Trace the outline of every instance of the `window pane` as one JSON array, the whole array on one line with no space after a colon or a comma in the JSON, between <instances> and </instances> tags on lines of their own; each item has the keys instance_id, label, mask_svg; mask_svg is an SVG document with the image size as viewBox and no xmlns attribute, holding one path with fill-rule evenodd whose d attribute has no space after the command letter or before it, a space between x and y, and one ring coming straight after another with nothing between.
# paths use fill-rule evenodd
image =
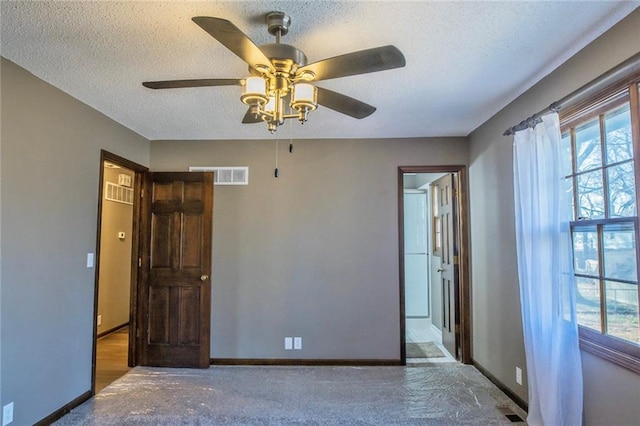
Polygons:
<instances>
[{"instance_id":1,"label":"window pane","mask_svg":"<svg viewBox=\"0 0 640 426\"><path fill-rule=\"evenodd\" d=\"M602 177L602 170L594 171L577 176L578 219L595 219L604 218L604 195Z\"/></svg>"},{"instance_id":2,"label":"window pane","mask_svg":"<svg viewBox=\"0 0 640 426\"><path fill-rule=\"evenodd\" d=\"M434 242L433 240L434 246L434 252L436 255L440 255L440 251L442 246L442 241L441 228L440 217L434 217L434 222L433 220L434 226Z\"/></svg>"},{"instance_id":3,"label":"window pane","mask_svg":"<svg viewBox=\"0 0 640 426\"><path fill-rule=\"evenodd\" d=\"M576 277L577 292L576 297L576 312L578 323L579 325L591 328L598 331L601 331L600 301L600 293L598 284L598 280L580 277Z\"/></svg>"},{"instance_id":4,"label":"window pane","mask_svg":"<svg viewBox=\"0 0 640 426\"><path fill-rule=\"evenodd\" d=\"M632 161L607 168L607 176L609 192L609 217L629 217L636 216L635 183L633 164Z\"/></svg>"},{"instance_id":5,"label":"window pane","mask_svg":"<svg viewBox=\"0 0 640 426\"><path fill-rule=\"evenodd\" d=\"M610 164L633 158L630 108L629 103L626 104L605 115L605 122L606 138L605 142L606 162Z\"/></svg>"},{"instance_id":6,"label":"window pane","mask_svg":"<svg viewBox=\"0 0 640 426\"><path fill-rule=\"evenodd\" d=\"M576 166L578 172L589 170L596 168L601 167L602 163L601 152L599 119L596 119L581 127L576 129L575 135L576 139Z\"/></svg>"},{"instance_id":7,"label":"window pane","mask_svg":"<svg viewBox=\"0 0 640 426\"><path fill-rule=\"evenodd\" d=\"M575 199L573 195L574 193L573 181L573 177L572 177L565 179L565 190L567 194L566 196L568 200L570 200L571 217L570 220L574 221L576 220L575 213Z\"/></svg>"},{"instance_id":8,"label":"window pane","mask_svg":"<svg viewBox=\"0 0 640 426\"><path fill-rule=\"evenodd\" d=\"M603 229L604 272L604 277L612 279L619 279L629 281L637 281L637 273L634 223L624 223L622 224L615 224L605 225Z\"/></svg>"},{"instance_id":9,"label":"window pane","mask_svg":"<svg viewBox=\"0 0 640 426\"><path fill-rule=\"evenodd\" d=\"M571 142L571 138L569 133L562 135L561 144L562 157L563 165L563 176L568 176L572 174L572 161Z\"/></svg>"},{"instance_id":10,"label":"window pane","mask_svg":"<svg viewBox=\"0 0 640 426\"><path fill-rule=\"evenodd\" d=\"M587 275L599 277L599 266L598 262L599 256L598 250L597 233L596 226L591 227L586 227L574 228L573 233L573 243L574 269L576 274Z\"/></svg>"},{"instance_id":11,"label":"window pane","mask_svg":"<svg viewBox=\"0 0 640 426\"><path fill-rule=\"evenodd\" d=\"M611 281L606 281L605 284L607 319L607 333L611 335L631 341L636 343L640 343L640 327L638 301L638 289L637 284L628 284Z\"/></svg>"}]
</instances>

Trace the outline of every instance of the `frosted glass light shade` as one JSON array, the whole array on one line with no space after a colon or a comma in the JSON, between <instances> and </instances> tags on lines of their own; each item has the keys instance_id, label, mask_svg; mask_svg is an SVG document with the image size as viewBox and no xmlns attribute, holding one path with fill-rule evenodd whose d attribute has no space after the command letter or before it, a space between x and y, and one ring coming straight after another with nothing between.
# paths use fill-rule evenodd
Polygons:
<instances>
[{"instance_id":1,"label":"frosted glass light shade","mask_svg":"<svg viewBox=\"0 0 640 426\"><path fill-rule=\"evenodd\" d=\"M243 91L241 98L242 102L249 105L255 104L262 105L267 102L266 91L266 82L263 78L259 77L248 77L244 80Z\"/></svg>"},{"instance_id":2,"label":"frosted glass light shade","mask_svg":"<svg viewBox=\"0 0 640 426\"><path fill-rule=\"evenodd\" d=\"M294 86L293 95L293 102L294 104L303 102L315 104L317 97L317 88L311 84L305 83L299 83Z\"/></svg>"},{"instance_id":3,"label":"frosted glass light shade","mask_svg":"<svg viewBox=\"0 0 640 426\"><path fill-rule=\"evenodd\" d=\"M244 92L245 94L252 93L258 94L265 95L266 91L266 83L264 79L260 77L248 77L245 79Z\"/></svg>"},{"instance_id":4,"label":"frosted glass light shade","mask_svg":"<svg viewBox=\"0 0 640 426\"><path fill-rule=\"evenodd\" d=\"M273 96L268 98L268 102L266 104L264 108L265 111L273 113L275 111L276 107L275 100L275 96L274 98Z\"/></svg>"}]
</instances>

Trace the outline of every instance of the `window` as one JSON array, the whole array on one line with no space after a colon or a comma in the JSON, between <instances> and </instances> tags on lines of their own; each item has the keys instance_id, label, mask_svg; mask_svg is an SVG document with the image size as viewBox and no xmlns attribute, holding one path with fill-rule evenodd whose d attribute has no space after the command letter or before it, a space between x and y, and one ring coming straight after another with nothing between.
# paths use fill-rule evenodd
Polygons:
<instances>
[{"instance_id":1,"label":"window","mask_svg":"<svg viewBox=\"0 0 640 426\"><path fill-rule=\"evenodd\" d=\"M637 206L640 163L640 109L638 102L640 87L640 76L635 76L591 101L561 115L562 137L565 175L573 195L573 219L571 224L576 292L576 308L582 347L640 373L640 295L638 283L639 233L638 210Z\"/></svg>"}]
</instances>

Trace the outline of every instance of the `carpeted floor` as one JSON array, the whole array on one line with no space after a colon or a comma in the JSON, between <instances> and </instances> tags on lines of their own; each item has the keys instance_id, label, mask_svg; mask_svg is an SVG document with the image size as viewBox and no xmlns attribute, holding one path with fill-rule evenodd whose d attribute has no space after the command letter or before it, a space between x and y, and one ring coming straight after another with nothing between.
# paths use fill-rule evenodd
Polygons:
<instances>
[{"instance_id":1,"label":"carpeted floor","mask_svg":"<svg viewBox=\"0 0 640 426\"><path fill-rule=\"evenodd\" d=\"M74 410L56 423L61 426L74 425L450 425L507 425L514 424L504 415L505 407L523 416L519 408L472 366L457 364L442 364L438 366L418 368L394 367L213 367L207 370L177 369L136 367L106 388L94 398Z\"/></svg>"},{"instance_id":2,"label":"carpeted floor","mask_svg":"<svg viewBox=\"0 0 640 426\"><path fill-rule=\"evenodd\" d=\"M422 343L406 343L406 358L440 358L445 356L437 345L433 342L426 342Z\"/></svg>"}]
</instances>

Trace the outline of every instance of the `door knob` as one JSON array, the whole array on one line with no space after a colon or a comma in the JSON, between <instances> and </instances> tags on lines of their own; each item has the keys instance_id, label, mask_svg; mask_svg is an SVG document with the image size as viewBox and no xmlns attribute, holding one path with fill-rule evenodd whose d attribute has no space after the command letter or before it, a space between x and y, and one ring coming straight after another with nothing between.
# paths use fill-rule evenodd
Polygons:
<instances>
[{"instance_id":1,"label":"door knob","mask_svg":"<svg viewBox=\"0 0 640 426\"><path fill-rule=\"evenodd\" d=\"M201 281L205 281L209 279L209 276L205 274L200 277Z\"/></svg>"},{"instance_id":2,"label":"door knob","mask_svg":"<svg viewBox=\"0 0 640 426\"><path fill-rule=\"evenodd\" d=\"M444 271L444 269L439 269L441 268L437 269L438 274L439 273Z\"/></svg>"}]
</instances>

